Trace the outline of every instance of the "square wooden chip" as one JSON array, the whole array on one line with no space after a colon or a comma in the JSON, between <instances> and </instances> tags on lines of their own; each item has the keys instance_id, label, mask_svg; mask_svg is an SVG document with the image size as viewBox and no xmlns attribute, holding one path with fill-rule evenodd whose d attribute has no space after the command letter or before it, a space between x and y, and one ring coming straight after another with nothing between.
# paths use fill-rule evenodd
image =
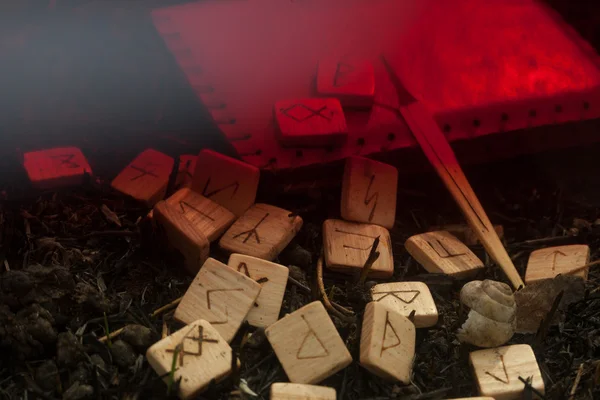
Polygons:
<instances>
[{"instance_id":1,"label":"square wooden chip","mask_svg":"<svg viewBox=\"0 0 600 400\"><path fill-rule=\"evenodd\" d=\"M373 373L384 378L399 381L406 385L411 382L412 366L415 353L415 345L416 329L412 322L397 312L378 302L371 302L366 305L363 321L360 346L360 364Z\"/></svg>"},{"instance_id":2,"label":"square wooden chip","mask_svg":"<svg viewBox=\"0 0 600 400\"><path fill-rule=\"evenodd\" d=\"M241 161L210 150L202 150L197 157L192 183L192 189L198 193L225 207L238 217L242 215L255 201L260 175L259 169Z\"/></svg>"},{"instance_id":3,"label":"square wooden chip","mask_svg":"<svg viewBox=\"0 0 600 400\"><path fill-rule=\"evenodd\" d=\"M337 98L343 107L356 108L369 108L373 105L375 89L375 79L373 66L369 61L346 57L329 57L319 61L317 77L317 91L320 96Z\"/></svg>"},{"instance_id":4,"label":"square wooden chip","mask_svg":"<svg viewBox=\"0 0 600 400\"><path fill-rule=\"evenodd\" d=\"M320 301L315 301L282 318L282 319L268 327L265 332L268 339L290 381L296 383L316 384L344 368L351 363L352 358L323 305Z\"/></svg>"},{"instance_id":5,"label":"square wooden chip","mask_svg":"<svg viewBox=\"0 0 600 400\"><path fill-rule=\"evenodd\" d=\"M205 319L212 325L227 342L231 341L254 304L261 290L261 286L253 280L212 258L208 258L198 273L183 297L174 314L175 319L184 323L190 323L200 318Z\"/></svg>"},{"instance_id":6,"label":"square wooden chip","mask_svg":"<svg viewBox=\"0 0 600 400\"><path fill-rule=\"evenodd\" d=\"M588 245L567 245L561 246L551 247L534 251L530 255L527 266L525 276L525 282L530 283L544 279L553 278L559 274L566 275L571 274L572 271L589 263L590 255L590 249ZM589 268L586 268L573 274L581 277L587 280Z\"/></svg>"},{"instance_id":7,"label":"square wooden chip","mask_svg":"<svg viewBox=\"0 0 600 400\"><path fill-rule=\"evenodd\" d=\"M210 251L210 244L207 237L199 230L183 215L175 208L171 206L165 201L159 201L155 206L153 210L152 217L165 231L170 246L178 250L184 257L186 269L191 273L196 274L207 259Z\"/></svg>"},{"instance_id":8,"label":"square wooden chip","mask_svg":"<svg viewBox=\"0 0 600 400\"><path fill-rule=\"evenodd\" d=\"M272 383L270 391L270 400L336 400L336 389L328 387L293 383Z\"/></svg>"},{"instance_id":9,"label":"square wooden chip","mask_svg":"<svg viewBox=\"0 0 600 400\"><path fill-rule=\"evenodd\" d=\"M52 189L66 186L82 184L85 173L91 175L92 171L85 157L79 148L73 147L67 147L63 148L57 148L28 152L23 155L23 165L33 186L42 189Z\"/></svg>"},{"instance_id":10,"label":"square wooden chip","mask_svg":"<svg viewBox=\"0 0 600 400\"><path fill-rule=\"evenodd\" d=\"M173 378L173 382L179 382L179 397L183 399L193 398L203 391L213 380L219 381L226 377L231 371L232 359L232 350L228 344L206 320L197 320L170 335L151 346L146 353L148 362L159 376L160 375L167 384ZM170 374L174 364L175 371L171 379Z\"/></svg>"},{"instance_id":11,"label":"square wooden chip","mask_svg":"<svg viewBox=\"0 0 600 400\"><path fill-rule=\"evenodd\" d=\"M330 219L323 222L323 236L325 261L327 268L341 272L351 274L360 273L366 262L376 238L379 237L379 242L377 250L380 254L368 273L370 278L388 278L392 276L394 269L391 241L388 230L378 225L356 223Z\"/></svg>"},{"instance_id":12,"label":"square wooden chip","mask_svg":"<svg viewBox=\"0 0 600 400\"><path fill-rule=\"evenodd\" d=\"M174 160L167 155L152 149L147 149L140 154L112 181L111 186L116 190L146 204L148 206L152 206L165 196L170 175L173 168Z\"/></svg>"},{"instance_id":13,"label":"square wooden chip","mask_svg":"<svg viewBox=\"0 0 600 400\"><path fill-rule=\"evenodd\" d=\"M280 311L285 293L289 272L287 267L258 258L240 254L232 254L229 259L228 266L252 279L261 285L261 290L259 295L250 311L246 317L246 319L250 325L258 327L267 327L276 322L279 318Z\"/></svg>"},{"instance_id":14,"label":"square wooden chip","mask_svg":"<svg viewBox=\"0 0 600 400\"><path fill-rule=\"evenodd\" d=\"M185 217L212 242L219 238L225 231L235 220L235 215L224 207L197 193L188 188L183 188L176 192L166 200L169 205L176 209Z\"/></svg>"},{"instance_id":15,"label":"square wooden chip","mask_svg":"<svg viewBox=\"0 0 600 400\"><path fill-rule=\"evenodd\" d=\"M393 228L395 222L398 175L397 169L393 166L358 156L351 156L346 161L342 184L341 213L343 219L351 221L380 225L389 229Z\"/></svg>"},{"instance_id":16,"label":"square wooden chip","mask_svg":"<svg viewBox=\"0 0 600 400\"><path fill-rule=\"evenodd\" d=\"M484 268L483 262L463 243L457 238L448 232L444 231L435 231L412 236L405 243L405 248L411 256L429 272L434 273L442 273L459 278L464 278L472 276L480 270Z\"/></svg>"},{"instance_id":17,"label":"square wooden chip","mask_svg":"<svg viewBox=\"0 0 600 400\"><path fill-rule=\"evenodd\" d=\"M420 282L395 282L375 285L371 290L372 298L374 302L378 302L408 318L412 312L415 312L413 322L416 328L432 327L438 322L438 311L428 286L424 283Z\"/></svg>"},{"instance_id":18,"label":"square wooden chip","mask_svg":"<svg viewBox=\"0 0 600 400\"><path fill-rule=\"evenodd\" d=\"M470 354L470 363L473 369L479 390L481 395L492 397L497 400L503 400L522 399L525 388L525 384L518 378L531 379L531 386L542 394L544 393L544 382L532 348L525 344L519 344L490 349L475 351ZM538 398L534 393L533 398Z\"/></svg>"},{"instance_id":19,"label":"square wooden chip","mask_svg":"<svg viewBox=\"0 0 600 400\"><path fill-rule=\"evenodd\" d=\"M347 136L347 129L345 117L339 100L335 98L311 98L305 99L282 100L275 103L275 116L279 130L279 142L284 146L313 147L317 146L338 145L344 142Z\"/></svg>"},{"instance_id":20,"label":"square wooden chip","mask_svg":"<svg viewBox=\"0 0 600 400\"><path fill-rule=\"evenodd\" d=\"M255 204L242 215L225 233L219 243L220 247L229 252L244 254L267 260L273 260L289 243L300 229L303 222L300 216L294 215L289 211L268 204Z\"/></svg>"}]
</instances>

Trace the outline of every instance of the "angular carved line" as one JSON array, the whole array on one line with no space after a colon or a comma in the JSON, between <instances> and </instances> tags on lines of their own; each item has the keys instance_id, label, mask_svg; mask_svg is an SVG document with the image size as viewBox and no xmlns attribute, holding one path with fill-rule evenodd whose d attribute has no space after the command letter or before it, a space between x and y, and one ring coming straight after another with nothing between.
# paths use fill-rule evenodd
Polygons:
<instances>
[{"instance_id":1,"label":"angular carved line","mask_svg":"<svg viewBox=\"0 0 600 400\"><path fill-rule=\"evenodd\" d=\"M243 241L243 243L246 243L253 234L257 243L260 244L260 237L258 233L257 229L264 221L270 214L266 213L258 223L251 229L240 233L233 236L233 240L245 234L247 234L246 238Z\"/></svg>"},{"instance_id":2,"label":"angular carved line","mask_svg":"<svg viewBox=\"0 0 600 400\"><path fill-rule=\"evenodd\" d=\"M181 210L181 214L185 214L185 210L184 206L186 206L197 213L203 216L212 221L215 221L215 219L195 207L187 202L182 200L179 203Z\"/></svg>"},{"instance_id":3,"label":"angular carved line","mask_svg":"<svg viewBox=\"0 0 600 400\"><path fill-rule=\"evenodd\" d=\"M372 239L376 239L378 237L376 236L372 236L359 233L350 232L341 230L337 228L335 228L335 232L339 233L343 233L345 234L358 236Z\"/></svg>"},{"instance_id":4,"label":"angular carved line","mask_svg":"<svg viewBox=\"0 0 600 400\"><path fill-rule=\"evenodd\" d=\"M60 161L60 165L66 165L67 168L78 168L81 166L71 160L76 156L73 154L63 154L61 155L49 156L53 159L56 159Z\"/></svg>"},{"instance_id":5,"label":"angular carved line","mask_svg":"<svg viewBox=\"0 0 600 400\"><path fill-rule=\"evenodd\" d=\"M345 63L339 62L336 67L336 71L334 76L333 85L335 87L340 87L345 85L341 83L337 81L345 77L354 71L354 67L350 65ZM345 71L343 71L343 67L347 67Z\"/></svg>"},{"instance_id":6,"label":"angular carved line","mask_svg":"<svg viewBox=\"0 0 600 400\"><path fill-rule=\"evenodd\" d=\"M504 360L504 355L502 354L498 354L500 361L502 365L504 374L505 376L505 380L493 374L488 371L485 371L485 373L498 381L505 384L509 384L510 381L509 378Z\"/></svg>"},{"instance_id":7,"label":"angular carved line","mask_svg":"<svg viewBox=\"0 0 600 400\"><path fill-rule=\"evenodd\" d=\"M375 210L377 206L378 200L379 192L374 192L369 198L369 194L375 178L375 175L372 175L366 192L364 202L365 206L367 206L374 200L372 209L371 209L368 220L371 222L374 216Z\"/></svg>"},{"instance_id":8,"label":"angular carved line","mask_svg":"<svg viewBox=\"0 0 600 400\"><path fill-rule=\"evenodd\" d=\"M389 320L389 311L386 311L386 318L382 340L382 345L380 353L380 358L384 351L385 351L389 349L394 348L400 345L401 341L395 329ZM388 327L389 326L397 340L397 343L396 343L392 345L385 346L385 340Z\"/></svg>"},{"instance_id":9,"label":"angular carved line","mask_svg":"<svg viewBox=\"0 0 600 400\"><path fill-rule=\"evenodd\" d=\"M309 329L307 333L303 339L300 345L296 354L296 358L299 360L306 359L314 359L326 357L330 354L329 353L323 342L321 340L316 334L306 319L304 315L301 315L301 317ZM311 335L315 338L325 353L323 354L311 356L304 356L300 357L301 350L303 349L308 339Z\"/></svg>"},{"instance_id":10,"label":"angular carved line","mask_svg":"<svg viewBox=\"0 0 600 400\"><path fill-rule=\"evenodd\" d=\"M241 184L237 181L230 184L214 190L209 192L208 188L210 184L211 178L209 177L203 189L202 194L204 196L209 198L221 192L233 187L234 188L231 195L231 198L233 198L237 192Z\"/></svg>"},{"instance_id":11,"label":"angular carved line","mask_svg":"<svg viewBox=\"0 0 600 400\"><path fill-rule=\"evenodd\" d=\"M134 181L139 179L145 176L151 176L157 178L158 178L158 175L154 174L154 172L153 171L149 171L144 168L139 167L134 165L129 166L135 170L139 172L141 174L130 179L130 181ZM155 166L155 164L148 164L147 163L146 168L150 166Z\"/></svg>"},{"instance_id":12,"label":"angular carved line","mask_svg":"<svg viewBox=\"0 0 600 400\"><path fill-rule=\"evenodd\" d=\"M378 302L388 296L392 296L406 304L410 304L413 303L420 294L420 290L399 290L399 291L377 292L372 293L373 296L379 294L383 294L383 296L378 299L374 300ZM411 293L415 295L409 300L405 300L399 296L398 297L398 293Z\"/></svg>"},{"instance_id":13,"label":"angular carved line","mask_svg":"<svg viewBox=\"0 0 600 400\"><path fill-rule=\"evenodd\" d=\"M203 326L198 326L198 337L193 337L189 336L193 329L193 328L184 336L179 344L173 349L167 349L166 352L171 353L176 353L179 346L181 346L179 353L179 363L182 367L184 363L184 357L187 355L201 357L204 343L218 343L218 339L211 339L203 336ZM198 342L198 350L195 352L190 352L185 349L185 340L187 339Z\"/></svg>"},{"instance_id":14,"label":"angular carved line","mask_svg":"<svg viewBox=\"0 0 600 400\"><path fill-rule=\"evenodd\" d=\"M444 259L447 258L452 258L456 257L465 256L466 254L467 253L452 254L443 244L438 238L434 239L438 244L444 251L446 254L444 255L440 254L440 252L436 249L432 243L426 240L426 241L429 245L436 253L439 257Z\"/></svg>"},{"instance_id":15,"label":"angular carved line","mask_svg":"<svg viewBox=\"0 0 600 400\"><path fill-rule=\"evenodd\" d=\"M206 293L206 299L207 307L210 311L211 307L210 295L215 292L219 292L236 291L243 291L243 289L241 288L238 288L234 289L217 289L207 290Z\"/></svg>"}]
</instances>

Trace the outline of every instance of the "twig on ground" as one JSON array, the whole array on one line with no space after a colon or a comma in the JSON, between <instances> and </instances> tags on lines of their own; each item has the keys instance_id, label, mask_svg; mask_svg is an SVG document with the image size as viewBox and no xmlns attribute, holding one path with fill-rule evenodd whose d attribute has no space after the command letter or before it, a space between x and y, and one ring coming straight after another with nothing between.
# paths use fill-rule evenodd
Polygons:
<instances>
[{"instance_id":1,"label":"twig on ground","mask_svg":"<svg viewBox=\"0 0 600 400\"><path fill-rule=\"evenodd\" d=\"M571 390L569 400L573 400L577 391L578 386L582 376L584 368L584 363L581 363L578 369L578 371Z\"/></svg>"},{"instance_id":2,"label":"twig on ground","mask_svg":"<svg viewBox=\"0 0 600 400\"><path fill-rule=\"evenodd\" d=\"M348 322L352 322L355 320L353 312L342 307L338 305L338 308L334 307L330 302L324 287L323 278L323 258L321 254L317 262L317 283L320 295L325 306L329 312L336 316L343 321ZM345 313L338 310L339 306L343 309Z\"/></svg>"},{"instance_id":3,"label":"twig on ground","mask_svg":"<svg viewBox=\"0 0 600 400\"><path fill-rule=\"evenodd\" d=\"M155 310L151 315L151 317L155 317L161 314L162 313L167 311L177 306L181 301L183 297L184 296L182 296L163 306Z\"/></svg>"},{"instance_id":4,"label":"twig on ground","mask_svg":"<svg viewBox=\"0 0 600 400\"><path fill-rule=\"evenodd\" d=\"M380 240L379 235L374 241L366 261L362 269L359 279L358 283L362 286L365 282L368 275L373 265L377 260L380 254L377 250Z\"/></svg>"}]
</instances>

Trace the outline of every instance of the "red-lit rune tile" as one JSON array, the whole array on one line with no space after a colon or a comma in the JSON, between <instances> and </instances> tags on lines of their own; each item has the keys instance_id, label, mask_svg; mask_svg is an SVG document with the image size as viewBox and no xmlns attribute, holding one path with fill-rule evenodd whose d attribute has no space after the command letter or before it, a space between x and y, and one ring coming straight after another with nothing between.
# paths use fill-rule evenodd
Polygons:
<instances>
[{"instance_id":1,"label":"red-lit rune tile","mask_svg":"<svg viewBox=\"0 0 600 400\"><path fill-rule=\"evenodd\" d=\"M341 59L331 58L322 60L319 63L317 77L317 91L320 96L333 97L338 99L343 107L360 108L369 108L373 105L375 88L374 70L372 64L367 61L347 59Z\"/></svg>"},{"instance_id":2,"label":"red-lit rune tile","mask_svg":"<svg viewBox=\"0 0 600 400\"><path fill-rule=\"evenodd\" d=\"M63 186L76 185L81 183L85 174L92 174L91 168L81 150L75 147L66 147L64 148L56 148L38 151L30 152L24 154L24 166L31 182L36 187L44 189L50 189Z\"/></svg>"},{"instance_id":3,"label":"red-lit rune tile","mask_svg":"<svg viewBox=\"0 0 600 400\"><path fill-rule=\"evenodd\" d=\"M275 103L275 114L279 130L279 142L285 146L292 146L309 147L335 145L343 143L347 135L347 127L345 117L339 100L332 98L313 98L309 99L283 100Z\"/></svg>"}]
</instances>

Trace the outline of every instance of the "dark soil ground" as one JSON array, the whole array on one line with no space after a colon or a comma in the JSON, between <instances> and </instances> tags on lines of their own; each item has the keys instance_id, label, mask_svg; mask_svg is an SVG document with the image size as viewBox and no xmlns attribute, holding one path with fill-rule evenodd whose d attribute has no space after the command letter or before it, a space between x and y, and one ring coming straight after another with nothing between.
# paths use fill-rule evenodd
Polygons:
<instances>
[{"instance_id":1,"label":"dark soil ground","mask_svg":"<svg viewBox=\"0 0 600 400\"><path fill-rule=\"evenodd\" d=\"M164 324L173 331L179 327L171 318L172 309L153 316L154 311L183 295L192 277L185 274L180 255L163 252L162 240L143 219L148 210L108 190L105 183L95 181L75 190L41 193L11 187L0 205L0 288L0 334L1 346L0 395L6 399L167 398L167 387L146 363L143 351L160 337ZM598 168L594 157L600 146L515 159L468 169L467 174L494 223L504 224L507 248L522 274L530 251L554 244L589 243L594 261L600 248L600 186L597 179ZM406 237L426 230L432 225L462 221L459 212L435 175L426 173L400 177L397 222L392 234L395 268L394 280L420 280L429 284L440 313L440 321L434 328L418 330L413 382L409 387L386 382L363 370L356 362L322 384L334 386L342 399L443 399L477 394L467 355L473 349L458 342L454 334L459 324L458 294L463 282L425 272L402 248ZM592 268L583 298L569 307L563 322L548 329L543 340L532 335L516 335L509 343L531 343L545 378L547 399L568 399L578 372L582 370L573 399L595 399L600 395L600 270ZM279 262L290 267L294 282L288 284L282 312L291 312L315 299L315 263L322 246L321 227L323 219L339 216L340 166L327 167L326 181L291 182L286 176L264 173L258 200L278 205L300 213L306 223L292 244L281 254ZM266 399L270 384L287 378L262 332L244 325L232 345L241 362L241 368L226 381L211 387L202 399L239 398L246 386ZM360 319L365 299L357 294L347 276L324 271L325 290L334 301L354 310ZM360 325L332 317L354 358L358 359ZM477 245L474 249L488 266L479 278L506 279ZM125 331L108 342L99 342L101 336L127 326ZM117 214L120 228L102 210L104 205ZM211 256L226 260L216 247Z\"/></svg>"}]
</instances>

